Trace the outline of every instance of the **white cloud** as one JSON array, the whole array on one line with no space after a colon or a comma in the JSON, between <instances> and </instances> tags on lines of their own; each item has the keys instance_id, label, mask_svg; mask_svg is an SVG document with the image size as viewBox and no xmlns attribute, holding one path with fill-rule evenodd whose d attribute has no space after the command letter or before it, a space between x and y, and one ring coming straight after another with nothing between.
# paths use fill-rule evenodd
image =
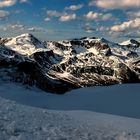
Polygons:
<instances>
[{"instance_id":1,"label":"white cloud","mask_svg":"<svg viewBox=\"0 0 140 140\"><path fill-rule=\"evenodd\" d=\"M73 10L73 11L81 9L84 5L82 4L78 4L80 5L72 5L68 7L65 7L65 10Z\"/></svg>"},{"instance_id":2,"label":"white cloud","mask_svg":"<svg viewBox=\"0 0 140 140\"><path fill-rule=\"evenodd\" d=\"M20 24L13 24L6 26L11 29L20 29L20 30L24 29L24 25Z\"/></svg>"},{"instance_id":3,"label":"white cloud","mask_svg":"<svg viewBox=\"0 0 140 140\"><path fill-rule=\"evenodd\" d=\"M110 13L106 13L108 14L104 14L102 17L102 20L105 21L106 21L112 18L112 14Z\"/></svg>"},{"instance_id":4,"label":"white cloud","mask_svg":"<svg viewBox=\"0 0 140 140\"><path fill-rule=\"evenodd\" d=\"M29 3L29 0L21 0L18 2L23 3Z\"/></svg>"},{"instance_id":5,"label":"white cloud","mask_svg":"<svg viewBox=\"0 0 140 140\"><path fill-rule=\"evenodd\" d=\"M48 16L57 17L59 17L63 15L64 13L59 12L55 10L48 10L47 13Z\"/></svg>"},{"instance_id":6,"label":"white cloud","mask_svg":"<svg viewBox=\"0 0 140 140\"><path fill-rule=\"evenodd\" d=\"M89 33L93 33L92 32L96 31L96 29L97 28L93 27L94 26L89 23L85 23L87 24L81 26L81 30L82 28L85 32Z\"/></svg>"},{"instance_id":7,"label":"white cloud","mask_svg":"<svg viewBox=\"0 0 140 140\"><path fill-rule=\"evenodd\" d=\"M46 32L46 30L44 28L40 27L39 27L33 26L35 27L31 27L27 28L27 31L32 32Z\"/></svg>"},{"instance_id":8,"label":"white cloud","mask_svg":"<svg viewBox=\"0 0 140 140\"><path fill-rule=\"evenodd\" d=\"M7 17L8 15L9 17L9 12L8 11L0 10L0 19L3 18Z\"/></svg>"},{"instance_id":9,"label":"white cloud","mask_svg":"<svg viewBox=\"0 0 140 140\"><path fill-rule=\"evenodd\" d=\"M97 26L91 23L86 23L85 25L81 26L81 30L82 28L85 32L90 33L98 33L103 35L101 36L103 36L109 33L109 29L111 29L107 26L101 26L99 25Z\"/></svg>"},{"instance_id":10,"label":"white cloud","mask_svg":"<svg viewBox=\"0 0 140 140\"><path fill-rule=\"evenodd\" d=\"M50 19L51 18L47 17L43 20L46 21L50 21Z\"/></svg>"},{"instance_id":11,"label":"white cloud","mask_svg":"<svg viewBox=\"0 0 140 140\"><path fill-rule=\"evenodd\" d=\"M140 18L136 18L136 19L125 22L123 22L123 23L119 25L115 25L111 27L111 31L120 32L120 31L124 31L128 29L130 30L131 29L139 28L140 26Z\"/></svg>"},{"instance_id":12,"label":"white cloud","mask_svg":"<svg viewBox=\"0 0 140 140\"><path fill-rule=\"evenodd\" d=\"M120 38L124 37L131 38L138 38L139 40L140 35L140 31L138 30L127 30L129 31L122 32L118 32L108 31L107 34L115 38L119 37Z\"/></svg>"},{"instance_id":13,"label":"white cloud","mask_svg":"<svg viewBox=\"0 0 140 140\"><path fill-rule=\"evenodd\" d=\"M95 13L92 11L90 11L86 14L88 15L85 15L88 20L94 20L98 18L103 14L99 13L96 13L95 11Z\"/></svg>"},{"instance_id":14,"label":"white cloud","mask_svg":"<svg viewBox=\"0 0 140 140\"><path fill-rule=\"evenodd\" d=\"M37 30L33 27L31 27L26 30L33 32Z\"/></svg>"},{"instance_id":15,"label":"white cloud","mask_svg":"<svg viewBox=\"0 0 140 140\"><path fill-rule=\"evenodd\" d=\"M109 31L109 27L101 26L97 28L96 31L104 32Z\"/></svg>"},{"instance_id":16,"label":"white cloud","mask_svg":"<svg viewBox=\"0 0 140 140\"><path fill-rule=\"evenodd\" d=\"M112 19L112 14L110 13L105 14L101 13L93 12L94 11L89 11L85 16L87 20L101 20L105 21L110 19L111 17Z\"/></svg>"},{"instance_id":17,"label":"white cloud","mask_svg":"<svg viewBox=\"0 0 140 140\"><path fill-rule=\"evenodd\" d=\"M134 7L135 9L135 7L139 8L140 6L140 0L91 0L89 3L90 6L94 6L95 5L99 7L108 9L123 8L129 8Z\"/></svg>"},{"instance_id":18,"label":"white cloud","mask_svg":"<svg viewBox=\"0 0 140 140\"><path fill-rule=\"evenodd\" d=\"M140 18L135 18L137 19L130 20L126 22L124 22L121 24L110 27L109 32L108 30L108 34L114 37L118 37L122 38L120 37L135 38L139 38L140 36L140 29L139 31L140 27Z\"/></svg>"},{"instance_id":19,"label":"white cloud","mask_svg":"<svg viewBox=\"0 0 140 140\"><path fill-rule=\"evenodd\" d=\"M76 14L69 14L65 12L61 12L54 10L48 10L47 13L48 16L50 16L46 18L43 20L48 21L51 19L49 17L55 17L59 18L59 21L64 22L76 19Z\"/></svg>"},{"instance_id":20,"label":"white cloud","mask_svg":"<svg viewBox=\"0 0 140 140\"><path fill-rule=\"evenodd\" d=\"M131 12L127 12L128 17L133 18L140 18L140 11L135 11Z\"/></svg>"},{"instance_id":21,"label":"white cloud","mask_svg":"<svg viewBox=\"0 0 140 140\"><path fill-rule=\"evenodd\" d=\"M15 5L17 0L0 0L0 8L5 7L7 7Z\"/></svg>"},{"instance_id":22,"label":"white cloud","mask_svg":"<svg viewBox=\"0 0 140 140\"><path fill-rule=\"evenodd\" d=\"M18 2L21 3L29 3L29 0L0 0L0 8L13 6L14 5Z\"/></svg>"},{"instance_id":23,"label":"white cloud","mask_svg":"<svg viewBox=\"0 0 140 140\"><path fill-rule=\"evenodd\" d=\"M16 31L14 30L23 30L24 29L24 25L17 23L16 24L12 24L0 25L0 29L5 31L9 31L10 30L11 31L12 30Z\"/></svg>"},{"instance_id":24,"label":"white cloud","mask_svg":"<svg viewBox=\"0 0 140 140\"><path fill-rule=\"evenodd\" d=\"M49 29L46 29L42 27L36 26L31 27L25 28L25 31L30 33L30 32L34 33L32 32L37 33L43 33L54 34L54 31Z\"/></svg>"},{"instance_id":25,"label":"white cloud","mask_svg":"<svg viewBox=\"0 0 140 140\"><path fill-rule=\"evenodd\" d=\"M139 11L135 13L134 14L135 17L140 17L140 11Z\"/></svg>"},{"instance_id":26,"label":"white cloud","mask_svg":"<svg viewBox=\"0 0 140 140\"><path fill-rule=\"evenodd\" d=\"M5 24L7 25L3 24L5 25L0 25L0 30L9 31L17 31L32 32L47 32L50 30L47 30L41 27L35 26L29 27L19 23L14 23L16 24Z\"/></svg>"},{"instance_id":27,"label":"white cloud","mask_svg":"<svg viewBox=\"0 0 140 140\"><path fill-rule=\"evenodd\" d=\"M76 14L64 14L66 15L63 15L58 19L62 22L64 22L76 19Z\"/></svg>"}]
</instances>

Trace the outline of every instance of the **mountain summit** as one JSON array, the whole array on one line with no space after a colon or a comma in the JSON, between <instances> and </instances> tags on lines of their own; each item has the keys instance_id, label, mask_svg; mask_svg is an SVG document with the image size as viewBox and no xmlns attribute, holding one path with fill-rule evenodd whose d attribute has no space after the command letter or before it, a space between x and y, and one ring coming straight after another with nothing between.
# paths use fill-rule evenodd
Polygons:
<instances>
[{"instance_id":1,"label":"mountain summit","mask_svg":"<svg viewBox=\"0 0 140 140\"><path fill-rule=\"evenodd\" d=\"M124 43L118 44L109 41L103 38L88 38L88 37L77 39L58 41L41 41L32 35L30 34L24 34L19 36L11 38L0 38L0 77L2 82L9 81L21 83L27 85L35 85L42 89L46 91L50 91L54 93L64 93L70 90L86 86L105 85L109 85L121 83L133 83L140 82L140 55L139 51L140 47L139 45L134 49L134 45L130 46L132 44L140 44L140 43L133 40L128 41Z\"/></svg>"}]
</instances>

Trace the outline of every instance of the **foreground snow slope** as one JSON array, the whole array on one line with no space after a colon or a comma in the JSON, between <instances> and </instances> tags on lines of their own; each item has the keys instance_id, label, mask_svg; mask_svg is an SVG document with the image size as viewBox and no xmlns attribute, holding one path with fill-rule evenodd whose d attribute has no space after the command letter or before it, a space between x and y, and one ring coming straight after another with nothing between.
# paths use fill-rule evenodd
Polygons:
<instances>
[{"instance_id":1,"label":"foreground snow slope","mask_svg":"<svg viewBox=\"0 0 140 140\"><path fill-rule=\"evenodd\" d=\"M87 111L53 111L45 109L31 107L24 105L17 104L17 103L0 97L0 140L140 140L140 120L117 116L109 115L98 113ZM23 90L26 92L28 89Z\"/></svg>"},{"instance_id":2,"label":"foreground snow slope","mask_svg":"<svg viewBox=\"0 0 140 140\"><path fill-rule=\"evenodd\" d=\"M87 110L91 111L100 112L111 114L124 116L138 118L140 119L140 110L138 109L140 105L140 84L132 84L120 85L101 87L82 88L77 90L74 90L63 95L49 94L40 90L36 88L32 88L30 87L26 90L24 86L17 85L10 83L11 84L6 84L0 83L0 96L5 98L8 99L13 100L19 103L36 107L51 109L56 110Z\"/></svg>"},{"instance_id":3,"label":"foreground snow slope","mask_svg":"<svg viewBox=\"0 0 140 140\"><path fill-rule=\"evenodd\" d=\"M96 113L91 111L87 111L89 108L95 110L95 108L100 106L105 108L109 105L103 100L105 90L107 98L109 93L114 95L114 100L111 96L108 101L111 100L115 101L115 99L119 102L114 103L120 108L117 110L125 109L129 108L130 111L133 115L134 104L134 99L131 95L132 90L135 98L139 98L138 93L139 84L137 85L130 85L106 87L99 87L80 89L64 95L58 95L46 93L36 88L30 88L24 87L20 85L14 84L8 84L0 83L0 140L57 140L140 140L140 119L134 119L130 118L104 114L100 113ZM124 101L126 105L129 105L129 98L131 98L132 104L132 108L129 106L127 107L121 103L123 97L126 97ZM27 105L38 106L46 109L37 108L27 106ZM118 90L121 94L121 96L118 92L118 97L116 95L114 91ZM49 109L58 109L60 110L65 109L65 111L61 111L51 110ZM101 97L100 100L97 98L97 94ZM8 99L16 100L14 101L6 100ZM17 102L21 103L26 105L18 104ZM120 102L117 100L119 96ZM138 110L139 103L138 105L136 109ZM94 101L97 100L98 104ZM121 93L122 90L125 93Z\"/></svg>"}]
</instances>

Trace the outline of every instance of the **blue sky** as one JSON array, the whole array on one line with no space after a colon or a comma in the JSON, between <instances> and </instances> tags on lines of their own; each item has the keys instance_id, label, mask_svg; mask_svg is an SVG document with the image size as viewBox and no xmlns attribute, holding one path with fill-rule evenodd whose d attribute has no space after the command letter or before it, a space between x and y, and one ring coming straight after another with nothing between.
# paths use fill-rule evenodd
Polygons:
<instances>
[{"instance_id":1,"label":"blue sky","mask_svg":"<svg viewBox=\"0 0 140 140\"><path fill-rule=\"evenodd\" d=\"M0 0L0 36L16 36L28 32L33 34L39 38L43 40L53 40L68 39L86 36L94 36L103 37L117 42L131 38L140 39L140 0L81 0L22 0Z\"/></svg>"}]
</instances>

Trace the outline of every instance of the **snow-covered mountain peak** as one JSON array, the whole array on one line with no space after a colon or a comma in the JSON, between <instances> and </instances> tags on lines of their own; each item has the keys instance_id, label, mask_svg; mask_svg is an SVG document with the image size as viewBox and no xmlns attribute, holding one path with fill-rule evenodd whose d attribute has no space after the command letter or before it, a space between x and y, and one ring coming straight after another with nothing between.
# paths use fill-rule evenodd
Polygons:
<instances>
[{"instance_id":1,"label":"snow-covered mountain peak","mask_svg":"<svg viewBox=\"0 0 140 140\"><path fill-rule=\"evenodd\" d=\"M125 49L130 51L134 53L134 52L138 54L139 56L140 54L140 42L137 41L133 39L132 39L125 41L119 44L122 46L124 47L122 48L126 48Z\"/></svg>"},{"instance_id":2,"label":"snow-covered mountain peak","mask_svg":"<svg viewBox=\"0 0 140 140\"><path fill-rule=\"evenodd\" d=\"M122 45L140 45L140 42L137 41L133 39L132 39L125 41L119 44Z\"/></svg>"},{"instance_id":3,"label":"snow-covered mountain peak","mask_svg":"<svg viewBox=\"0 0 140 140\"><path fill-rule=\"evenodd\" d=\"M139 49L132 49L137 47L131 47L117 44L109 41L103 38L87 37L77 39L57 41L46 41L44 42L39 40L31 34L23 34L12 38L0 39L0 44L3 44L0 47L0 65L4 66L4 68L6 64L6 69L10 69L8 74L8 76L10 72L17 74L11 74L15 81L20 79L23 83L34 84L45 90L49 90L52 92L63 93L68 90L76 88L85 86L102 85L107 85L119 83L136 82L140 82L140 53Z\"/></svg>"},{"instance_id":4,"label":"snow-covered mountain peak","mask_svg":"<svg viewBox=\"0 0 140 140\"><path fill-rule=\"evenodd\" d=\"M30 55L40 49L44 49L45 47L44 43L39 40L36 38L31 34L25 33L27 34L23 34L19 36L15 37L12 38L7 41L4 45L5 45L11 49L18 52L19 53L23 54L24 55Z\"/></svg>"},{"instance_id":5,"label":"snow-covered mountain peak","mask_svg":"<svg viewBox=\"0 0 140 140\"><path fill-rule=\"evenodd\" d=\"M19 35L12 38L28 38L35 37L31 34L29 33L26 33Z\"/></svg>"},{"instance_id":6,"label":"snow-covered mountain peak","mask_svg":"<svg viewBox=\"0 0 140 140\"><path fill-rule=\"evenodd\" d=\"M103 43L109 43L111 42L107 40L104 38L99 38L99 42L100 41Z\"/></svg>"}]
</instances>

